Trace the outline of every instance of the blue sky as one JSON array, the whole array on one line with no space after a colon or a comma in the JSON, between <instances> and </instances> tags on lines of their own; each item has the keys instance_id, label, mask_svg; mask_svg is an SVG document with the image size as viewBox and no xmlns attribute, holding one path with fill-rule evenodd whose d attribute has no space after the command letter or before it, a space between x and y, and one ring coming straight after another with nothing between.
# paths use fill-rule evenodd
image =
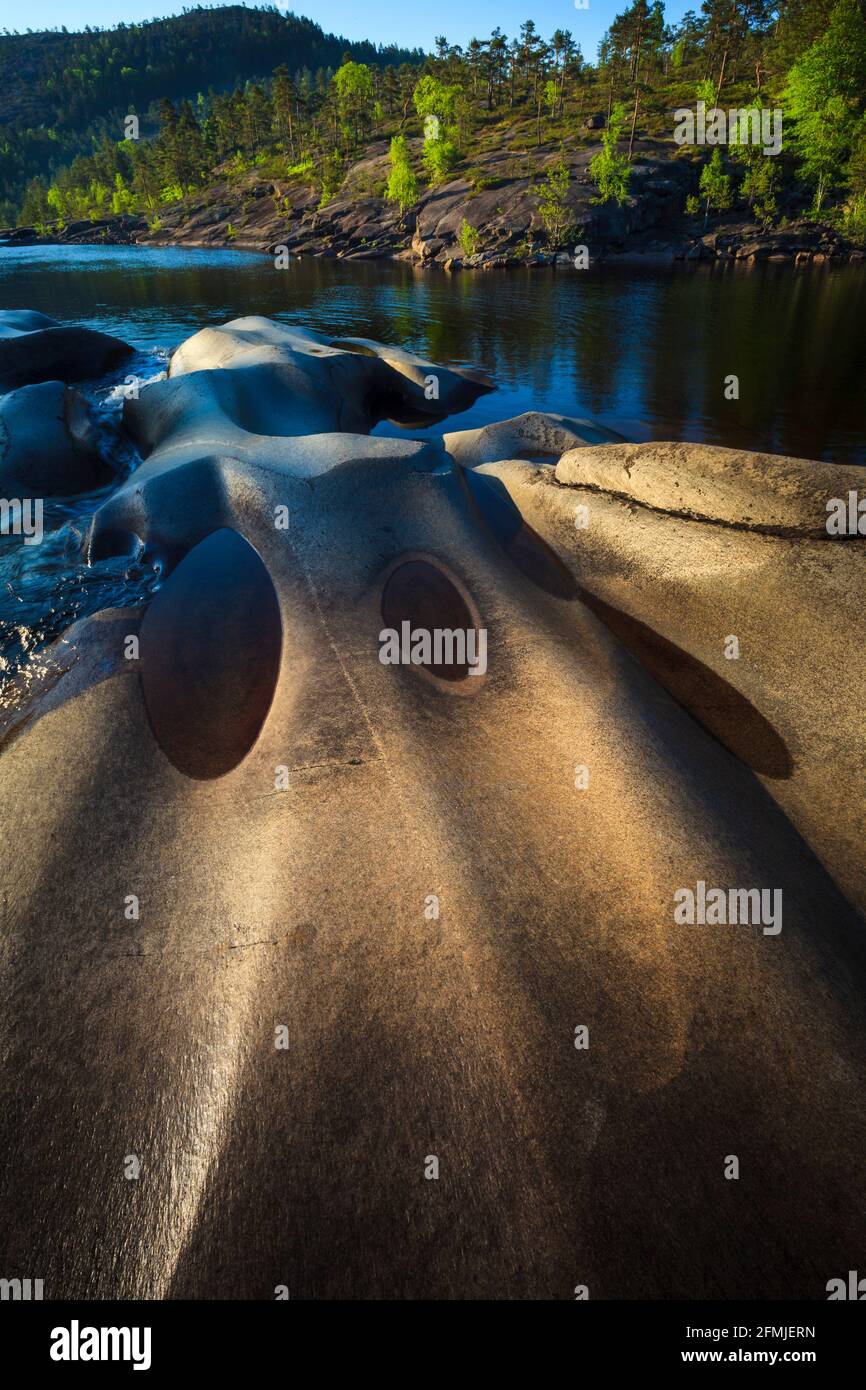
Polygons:
<instances>
[{"instance_id":1,"label":"blue sky","mask_svg":"<svg viewBox=\"0 0 866 1390\"><path fill-rule=\"evenodd\" d=\"M312 18L326 30L354 39L368 38L377 42L432 48L435 36L444 33L450 41L465 44L471 36L485 37L497 24L510 37L517 33L520 23L530 16L546 38L557 28L570 29L586 58L594 60L599 41L614 14L626 7L627 0L589 0L589 9L575 9L574 0L473 0L437 0L433 3L412 4L402 0L368 0L363 5L354 0L288 0L278 6ZM65 24L69 29L78 29L87 24L109 27L121 20L128 23L181 12L185 0L27 0L26 5L14 0L0 0L0 29L51 28ZM666 9L668 20L675 21L690 7L689 0L671 0ZM691 8L700 9L700 0L691 0Z\"/></svg>"}]
</instances>

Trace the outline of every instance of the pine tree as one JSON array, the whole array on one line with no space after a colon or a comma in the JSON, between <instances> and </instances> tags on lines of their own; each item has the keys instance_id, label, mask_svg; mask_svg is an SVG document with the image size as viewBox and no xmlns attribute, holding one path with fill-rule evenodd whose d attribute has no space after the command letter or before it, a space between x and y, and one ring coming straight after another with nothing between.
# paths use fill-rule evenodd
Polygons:
<instances>
[{"instance_id":1,"label":"pine tree","mask_svg":"<svg viewBox=\"0 0 866 1390\"><path fill-rule=\"evenodd\" d=\"M164 98L159 105L159 114L160 128L156 143L157 167L161 183L167 187L179 184L177 161L177 113L172 102Z\"/></svg>"},{"instance_id":2,"label":"pine tree","mask_svg":"<svg viewBox=\"0 0 866 1390\"><path fill-rule=\"evenodd\" d=\"M288 68L284 64L275 69L272 84L272 96L277 134L284 146L288 145L291 160L294 164L295 156L293 115L296 99L296 93L290 78Z\"/></svg>"},{"instance_id":3,"label":"pine tree","mask_svg":"<svg viewBox=\"0 0 866 1390\"><path fill-rule=\"evenodd\" d=\"M175 157L174 161L177 181L184 190L201 182L205 169L204 141L192 105L188 100L183 100L178 115L175 136Z\"/></svg>"},{"instance_id":4,"label":"pine tree","mask_svg":"<svg viewBox=\"0 0 866 1390\"><path fill-rule=\"evenodd\" d=\"M39 227L51 221L52 210L48 200L48 186L43 178L37 176L29 180L26 186L23 200L18 220L18 225Z\"/></svg>"}]
</instances>

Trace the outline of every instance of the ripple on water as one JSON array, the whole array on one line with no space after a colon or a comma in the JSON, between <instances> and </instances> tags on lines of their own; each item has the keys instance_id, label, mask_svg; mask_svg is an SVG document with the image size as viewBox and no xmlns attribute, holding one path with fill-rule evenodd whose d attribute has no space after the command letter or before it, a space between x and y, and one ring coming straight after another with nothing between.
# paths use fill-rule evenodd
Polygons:
<instances>
[{"instance_id":1,"label":"ripple on water","mask_svg":"<svg viewBox=\"0 0 866 1390\"><path fill-rule=\"evenodd\" d=\"M161 347L137 354L118 377L117 373L75 387L88 399L100 451L116 475L109 486L82 495L43 499L43 536L39 544L29 544L20 536L0 534L0 711L20 702L41 677L47 647L75 622L105 609L136 606L148 601L160 582L159 570L142 560L142 555L110 557L88 565L85 558L86 537L93 514L140 463L139 455L120 427L123 402L130 389L139 389L164 376L168 353Z\"/></svg>"}]
</instances>

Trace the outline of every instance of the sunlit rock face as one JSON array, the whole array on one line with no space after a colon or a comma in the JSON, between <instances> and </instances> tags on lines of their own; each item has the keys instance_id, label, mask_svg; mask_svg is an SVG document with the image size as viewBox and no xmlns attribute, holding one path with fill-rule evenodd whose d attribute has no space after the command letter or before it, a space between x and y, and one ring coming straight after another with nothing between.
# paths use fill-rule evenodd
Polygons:
<instances>
[{"instance_id":1,"label":"sunlit rock face","mask_svg":"<svg viewBox=\"0 0 866 1390\"><path fill-rule=\"evenodd\" d=\"M456 431L445 436L444 442L453 459L465 469L510 458L526 459L555 464L567 451L585 446L621 442L623 438L615 432L590 420L576 420L568 417L536 412L526 412L519 416L475 429Z\"/></svg>"},{"instance_id":2,"label":"sunlit rock face","mask_svg":"<svg viewBox=\"0 0 866 1390\"><path fill-rule=\"evenodd\" d=\"M476 469L474 477L502 491L522 518L546 537L583 588L582 600L675 698L731 751L752 768L860 912L866 911L866 866L857 847L863 837L866 743L864 739L866 528L840 536L833 525L841 501L848 517L851 496L866 498L861 469L701 445L652 443L572 449L550 470L512 460Z\"/></svg>"},{"instance_id":3,"label":"sunlit rock face","mask_svg":"<svg viewBox=\"0 0 866 1390\"><path fill-rule=\"evenodd\" d=\"M590 443L544 465L552 432L580 422L503 422L509 449L461 468L459 444L370 437L376 418L432 419L470 404L481 383L371 344L344 344L244 319L184 343L168 375L126 408L146 461L96 514L89 543L95 557L141 543L163 568L163 584L147 609L106 612L68 632L51 682L26 706L0 757L4 809L2 1266L8 1277L39 1273L49 1297L267 1297L413 1297L570 1298L579 1284L593 1297L825 1297L826 1280L854 1265L864 1178L863 746L864 540L829 538L805 481L799 522L756 529L757 504L818 465L748 455L737 516L737 475L695 448ZM382 663L381 631L401 624L486 633L486 666ZM676 920L677 893L706 889L782 891L783 912L774 924Z\"/></svg>"}]
</instances>

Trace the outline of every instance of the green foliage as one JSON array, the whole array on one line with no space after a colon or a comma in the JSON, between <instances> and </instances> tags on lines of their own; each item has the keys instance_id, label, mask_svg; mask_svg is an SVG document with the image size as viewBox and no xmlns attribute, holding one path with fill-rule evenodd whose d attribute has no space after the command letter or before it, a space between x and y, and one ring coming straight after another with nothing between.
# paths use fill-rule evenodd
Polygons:
<instances>
[{"instance_id":1,"label":"green foliage","mask_svg":"<svg viewBox=\"0 0 866 1390\"><path fill-rule=\"evenodd\" d=\"M478 230L470 224L464 216L459 230L458 239L464 258L468 258L476 254L479 248L480 235Z\"/></svg>"},{"instance_id":2,"label":"green foliage","mask_svg":"<svg viewBox=\"0 0 866 1390\"><path fill-rule=\"evenodd\" d=\"M789 72L783 96L786 115L794 121L794 132L790 142L799 160L799 172L814 188L814 210L820 211L829 190L843 179L847 160L851 154L866 99L866 25L858 0L838 0L825 33L811 45Z\"/></svg>"},{"instance_id":3,"label":"green foliage","mask_svg":"<svg viewBox=\"0 0 866 1390\"><path fill-rule=\"evenodd\" d=\"M685 211L688 216L693 216L699 213L700 209L700 200L696 195L692 194L687 196L685 204Z\"/></svg>"},{"instance_id":4,"label":"green foliage","mask_svg":"<svg viewBox=\"0 0 866 1390\"><path fill-rule=\"evenodd\" d=\"M596 202L622 204L629 195L629 163L624 154L635 94L640 94L640 125L654 137L671 140L671 110L701 100L726 107L784 103L785 150L795 158L767 159L751 144L727 147L727 165L708 172L702 191L708 206L721 206L735 193L764 224L803 201L800 181L818 214L857 226L866 185L866 30L863 0L828 0L819 7L795 0L711 0L667 25L661 0L627 0L603 37L597 65L586 65L569 31L557 30L547 41L529 20L511 41L498 30L461 48L437 40L436 56L335 39L310 22L267 7L192 8L171 19L79 33L0 34L4 92L0 122L0 219L38 225L137 212L152 220L162 205L247 176L302 180L320 187L323 204L337 191L350 161L366 142L424 131L423 168L431 183L441 183L463 159L477 163L494 142L531 162L518 175L512 158L508 178L534 174L530 146L542 143L545 121L572 135L586 114L607 109L612 116L590 168ZM387 183L363 169L345 185L357 196L380 190L405 210L417 194L411 162L392 163ZM558 242L556 189L542 196L552 219L547 241ZM130 112L139 113L141 139L121 138ZM468 176L476 194L491 184L477 169ZM695 153L670 150L686 161Z\"/></svg>"},{"instance_id":5,"label":"green foliage","mask_svg":"<svg viewBox=\"0 0 866 1390\"><path fill-rule=\"evenodd\" d=\"M104 131L120 139L128 113L140 113L141 141L129 141L116 167L102 170L101 180L111 187L118 169L129 185L136 146L152 145L159 103L167 98L177 109L182 139L178 154L192 159L197 170L147 170L148 192L138 182L133 188L139 210L153 209L157 185L173 181L195 187L237 148L254 157L271 142L281 144L294 161L297 122L310 126L327 102L331 79L344 56L376 75L387 65L417 74L422 52L347 40L324 33L313 21L267 7L190 8L171 18L75 32L0 34L0 70L3 74L3 99L0 108L0 199L20 204L28 179L39 175L49 182L78 157L92 159ZM278 53L290 54L295 72L264 82ZM184 132L183 101L191 103L203 145L191 128ZM311 142L318 156L331 128L322 126Z\"/></svg>"},{"instance_id":6,"label":"green foliage","mask_svg":"<svg viewBox=\"0 0 866 1390\"><path fill-rule=\"evenodd\" d=\"M485 174L478 168L473 168L466 171L466 177L474 193L479 193L495 186L496 180Z\"/></svg>"},{"instance_id":7,"label":"green foliage","mask_svg":"<svg viewBox=\"0 0 866 1390\"><path fill-rule=\"evenodd\" d=\"M52 185L49 189L47 195L47 201L50 212L56 220L62 220L64 215L66 204L60 189L57 185Z\"/></svg>"},{"instance_id":8,"label":"green foliage","mask_svg":"<svg viewBox=\"0 0 866 1390\"><path fill-rule=\"evenodd\" d=\"M20 212L18 216L18 226L33 226L50 222L52 215L52 209L49 203L48 194L48 187L42 178L37 177L28 181Z\"/></svg>"},{"instance_id":9,"label":"green foliage","mask_svg":"<svg viewBox=\"0 0 866 1390\"><path fill-rule=\"evenodd\" d=\"M845 234L853 240L860 243L866 243L866 192L855 195L844 207L841 219L841 227Z\"/></svg>"},{"instance_id":10,"label":"green foliage","mask_svg":"<svg viewBox=\"0 0 866 1390\"><path fill-rule=\"evenodd\" d=\"M343 161L339 155L335 152L330 154L323 160L318 181L320 192L320 199L319 206L323 207L334 197L341 187L345 172Z\"/></svg>"},{"instance_id":11,"label":"green foliage","mask_svg":"<svg viewBox=\"0 0 866 1390\"><path fill-rule=\"evenodd\" d=\"M602 137L602 150L589 163L588 172L598 191L598 195L591 200L595 203L604 203L613 200L620 206L627 200L629 192L630 168L627 158L619 154L616 147L622 136L626 118L625 106L618 102L612 109L610 119Z\"/></svg>"},{"instance_id":12,"label":"green foliage","mask_svg":"<svg viewBox=\"0 0 866 1390\"><path fill-rule=\"evenodd\" d=\"M778 166L773 158L762 156L759 152L757 157L748 162L740 190L741 195L747 199L757 219L766 226L773 222L778 212L776 195L778 183Z\"/></svg>"},{"instance_id":13,"label":"green foliage","mask_svg":"<svg viewBox=\"0 0 866 1390\"><path fill-rule=\"evenodd\" d=\"M314 167L314 163L311 156L305 156L298 162L290 165L285 171L285 177L289 179L296 178L302 180L306 179L313 174Z\"/></svg>"},{"instance_id":14,"label":"green foliage","mask_svg":"<svg viewBox=\"0 0 866 1390\"><path fill-rule=\"evenodd\" d=\"M111 201L113 215L120 215L132 212L135 206L135 197L133 191L124 183L123 176L118 172L115 176L115 185Z\"/></svg>"},{"instance_id":15,"label":"green foliage","mask_svg":"<svg viewBox=\"0 0 866 1390\"><path fill-rule=\"evenodd\" d=\"M391 171L387 182L385 195L388 200L397 202L401 216L418 199L418 183L411 165L408 144L404 136L398 135L392 138L390 149Z\"/></svg>"},{"instance_id":16,"label":"green foliage","mask_svg":"<svg viewBox=\"0 0 866 1390\"><path fill-rule=\"evenodd\" d=\"M711 157L702 170L699 185L701 194L705 199L706 209L712 208L722 210L730 207L732 201L730 177L725 171L720 148L715 147Z\"/></svg>"},{"instance_id":17,"label":"green foliage","mask_svg":"<svg viewBox=\"0 0 866 1390\"><path fill-rule=\"evenodd\" d=\"M333 85L336 96L337 107L344 133L348 136L348 143L356 143L360 138L365 122L371 114L374 98L373 82L370 70L366 65L351 61L343 64L333 77Z\"/></svg>"},{"instance_id":18,"label":"green foliage","mask_svg":"<svg viewBox=\"0 0 866 1390\"><path fill-rule=\"evenodd\" d=\"M412 98L417 113L424 123L424 143L422 151L422 159L430 184L435 185L443 181L460 160L459 131L462 96L459 87L446 85L430 74L425 74L414 87Z\"/></svg>"},{"instance_id":19,"label":"green foliage","mask_svg":"<svg viewBox=\"0 0 866 1390\"><path fill-rule=\"evenodd\" d=\"M271 70L277 53L290 53L296 70L335 72L345 53L358 64L419 63L421 53L393 46L382 49L367 41L354 42L322 31L318 23L270 8L233 6L223 9L198 6L173 17L144 23L124 23L113 29L52 33L49 43L43 34L9 35L0 39L0 64L4 69L4 117L23 127L39 124L82 130L92 121L109 123L114 112L144 111L163 97L193 99L203 85L223 91L238 80L242 86Z\"/></svg>"},{"instance_id":20,"label":"green foliage","mask_svg":"<svg viewBox=\"0 0 866 1390\"><path fill-rule=\"evenodd\" d=\"M855 194L866 192L866 116L862 116L853 137L851 154L847 168L847 184Z\"/></svg>"},{"instance_id":21,"label":"green foliage","mask_svg":"<svg viewBox=\"0 0 866 1390\"><path fill-rule=\"evenodd\" d=\"M704 101L707 107L712 107L715 105L716 89L715 85L710 79L704 79L696 84L695 91L695 97L696 101Z\"/></svg>"},{"instance_id":22,"label":"green foliage","mask_svg":"<svg viewBox=\"0 0 866 1390\"><path fill-rule=\"evenodd\" d=\"M565 243L572 225L570 212L567 205L567 197L570 181L570 171L564 158L560 158L546 169L544 178L538 198L539 213L549 246L555 250L560 249Z\"/></svg>"},{"instance_id":23,"label":"green foliage","mask_svg":"<svg viewBox=\"0 0 866 1390\"><path fill-rule=\"evenodd\" d=\"M460 156L456 145L448 138L426 139L422 151L422 161L431 184L435 185L443 181L447 175L458 164Z\"/></svg>"},{"instance_id":24,"label":"green foliage","mask_svg":"<svg viewBox=\"0 0 866 1390\"><path fill-rule=\"evenodd\" d=\"M423 120L429 116L434 116L444 125L453 125L456 121L461 93L457 86L448 86L429 74L425 74L418 82L413 91L413 103L419 117Z\"/></svg>"}]
</instances>

